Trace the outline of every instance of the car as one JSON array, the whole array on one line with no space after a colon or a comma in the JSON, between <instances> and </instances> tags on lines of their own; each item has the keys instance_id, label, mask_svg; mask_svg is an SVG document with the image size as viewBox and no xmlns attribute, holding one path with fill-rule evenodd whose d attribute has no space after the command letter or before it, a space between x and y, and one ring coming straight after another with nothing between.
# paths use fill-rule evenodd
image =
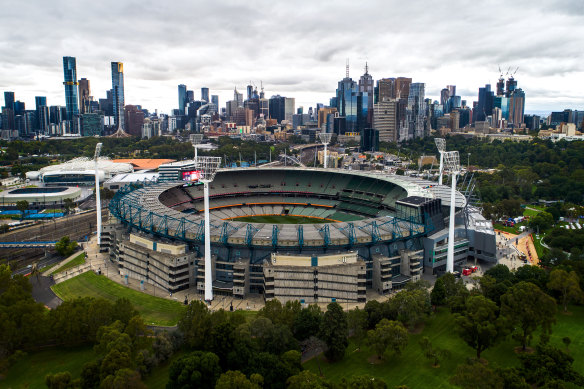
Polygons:
<instances>
[{"instance_id":1,"label":"car","mask_svg":"<svg viewBox=\"0 0 584 389\"><path fill-rule=\"evenodd\" d=\"M464 268L466 269L463 269L462 274L464 276L468 276L472 274L472 270L468 268Z\"/></svg>"}]
</instances>

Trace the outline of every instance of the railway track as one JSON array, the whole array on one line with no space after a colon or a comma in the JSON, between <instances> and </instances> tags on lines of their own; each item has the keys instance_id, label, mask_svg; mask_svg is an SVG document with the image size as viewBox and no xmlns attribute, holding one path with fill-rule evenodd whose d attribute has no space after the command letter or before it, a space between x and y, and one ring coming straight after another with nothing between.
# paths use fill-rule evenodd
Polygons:
<instances>
[{"instance_id":1,"label":"railway track","mask_svg":"<svg viewBox=\"0 0 584 389\"><path fill-rule=\"evenodd\" d=\"M47 241L58 240L65 236L69 236L72 240L83 241L96 231L96 212L92 211L81 215L71 215L56 220L46 221L25 228L0 235L0 241ZM10 262L14 269L26 266L42 258L47 254L55 253L55 249L45 249L19 248L17 249L4 249L0 250L0 263ZM107 216L107 210L102 211L102 217L105 223Z\"/></svg>"}]
</instances>

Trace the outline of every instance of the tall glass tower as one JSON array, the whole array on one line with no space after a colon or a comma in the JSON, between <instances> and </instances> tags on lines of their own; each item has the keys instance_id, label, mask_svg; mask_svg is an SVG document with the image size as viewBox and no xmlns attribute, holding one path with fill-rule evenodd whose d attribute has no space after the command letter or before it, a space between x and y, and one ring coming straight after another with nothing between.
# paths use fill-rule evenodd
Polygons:
<instances>
[{"instance_id":1,"label":"tall glass tower","mask_svg":"<svg viewBox=\"0 0 584 389\"><path fill-rule=\"evenodd\" d=\"M187 94L187 86L183 84L179 84L181 85L178 85L178 98L179 106L178 108L180 116L185 114L185 105L186 107L188 101Z\"/></svg>"},{"instance_id":2,"label":"tall glass tower","mask_svg":"<svg viewBox=\"0 0 584 389\"><path fill-rule=\"evenodd\" d=\"M79 114L78 105L78 84L76 76L76 57L71 57L65 56L63 58L64 80L66 104L67 119L72 120L74 116Z\"/></svg>"},{"instance_id":3,"label":"tall glass tower","mask_svg":"<svg viewBox=\"0 0 584 389\"><path fill-rule=\"evenodd\" d=\"M114 123L116 128L125 128L124 105L124 84L123 67L123 63L119 62L111 62L112 76L112 86L113 108Z\"/></svg>"}]
</instances>

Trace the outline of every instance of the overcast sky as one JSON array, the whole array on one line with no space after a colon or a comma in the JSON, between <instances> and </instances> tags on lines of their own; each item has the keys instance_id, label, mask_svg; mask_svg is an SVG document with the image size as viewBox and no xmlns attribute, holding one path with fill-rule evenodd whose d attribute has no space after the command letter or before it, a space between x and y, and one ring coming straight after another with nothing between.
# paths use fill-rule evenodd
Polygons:
<instances>
[{"instance_id":1,"label":"overcast sky","mask_svg":"<svg viewBox=\"0 0 584 389\"><path fill-rule=\"evenodd\" d=\"M526 112L561 110L567 108L584 110L584 7L582 0L442 1L401 0L363 1L188 1L60 0L0 0L0 91L15 91L17 99L25 101L27 109L34 109L34 95L45 95L49 105L64 105L62 56L77 57L77 76L90 79L93 98L103 98L111 85L110 61L124 62L126 104L141 104L144 108L168 113L178 105L177 85L183 83L200 99L200 88L206 86L220 97L220 107L233 97L234 85L243 93L250 80L258 86L263 82L267 97L278 94L296 98L296 106L312 107L318 102L327 104L345 73L345 59L350 58L352 79L359 80L367 60L372 78L405 76L426 84L426 96L438 100L440 88L455 83L458 92L471 106L480 86L497 83L499 64L503 70L520 68L515 77L526 93Z\"/></svg>"}]
</instances>

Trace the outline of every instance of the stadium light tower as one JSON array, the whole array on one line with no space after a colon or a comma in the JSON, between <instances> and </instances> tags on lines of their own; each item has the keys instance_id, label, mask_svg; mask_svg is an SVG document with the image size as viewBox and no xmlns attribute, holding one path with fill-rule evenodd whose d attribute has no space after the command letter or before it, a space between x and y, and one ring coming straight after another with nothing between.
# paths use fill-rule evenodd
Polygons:
<instances>
[{"instance_id":1,"label":"stadium light tower","mask_svg":"<svg viewBox=\"0 0 584 389\"><path fill-rule=\"evenodd\" d=\"M324 168L326 169L328 165L328 162L327 147L330 142L332 135L332 133L321 132L317 134L321 142L324 146Z\"/></svg>"},{"instance_id":2,"label":"stadium light tower","mask_svg":"<svg viewBox=\"0 0 584 389\"><path fill-rule=\"evenodd\" d=\"M217 170L221 163L221 157L214 157L205 156L196 159L196 166L200 173L200 180L204 185L204 234L205 256L205 301L213 301L212 280L212 267L211 258L210 235L209 204L209 183L213 181Z\"/></svg>"},{"instance_id":3,"label":"stadium light tower","mask_svg":"<svg viewBox=\"0 0 584 389\"><path fill-rule=\"evenodd\" d=\"M444 152L444 160L446 168L448 169L452 177L452 182L450 204L450 212L449 229L448 240L447 263L446 271L452 273L454 270L454 237L455 223L456 191L456 179L461 170L460 165L460 159L458 151L451 151L449 152Z\"/></svg>"},{"instance_id":4,"label":"stadium light tower","mask_svg":"<svg viewBox=\"0 0 584 389\"><path fill-rule=\"evenodd\" d=\"M446 150L446 142L444 138L435 138L435 143L439 152L440 156L439 177L439 185L442 185L442 179L444 168L443 158Z\"/></svg>"},{"instance_id":5,"label":"stadium light tower","mask_svg":"<svg viewBox=\"0 0 584 389\"><path fill-rule=\"evenodd\" d=\"M94 158L95 166L95 175L96 197L96 202L97 224L97 241L99 247L101 244L101 229L102 219L101 210L100 193L99 176L98 161L102 146L102 143L97 143L95 150Z\"/></svg>"},{"instance_id":6,"label":"stadium light tower","mask_svg":"<svg viewBox=\"0 0 584 389\"><path fill-rule=\"evenodd\" d=\"M198 146L201 142L202 143L203 138L203 134L191 134L190 137L190 141L192 144L194 148L195 154L195 161L197 160L198 156Z\"/></svg>"}]
</instances>

